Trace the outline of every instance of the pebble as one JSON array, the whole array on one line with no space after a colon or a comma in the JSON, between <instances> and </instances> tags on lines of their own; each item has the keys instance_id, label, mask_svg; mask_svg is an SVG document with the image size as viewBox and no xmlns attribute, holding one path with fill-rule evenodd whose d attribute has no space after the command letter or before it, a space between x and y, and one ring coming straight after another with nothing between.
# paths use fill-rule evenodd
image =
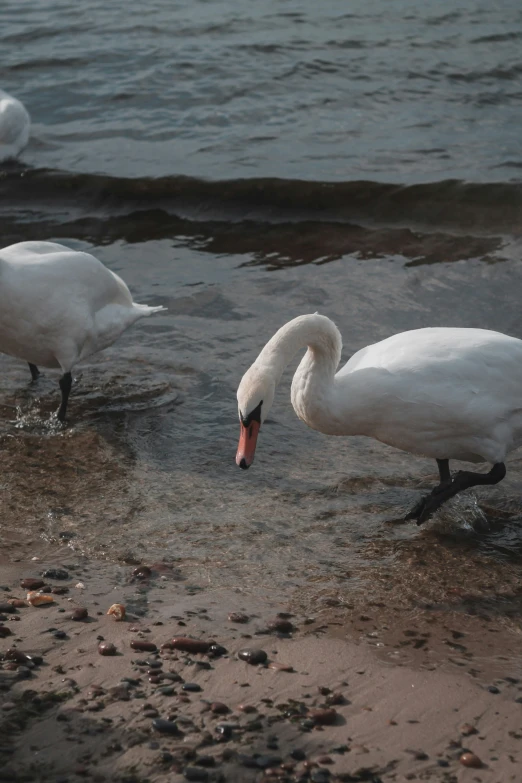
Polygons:
<instances>
[{"instance_id":1,"label":"pebble","mask_svg":"<svg viewBox=\"0 0 522 783\"><path fill-rule=\"evenodd\" d=\"M264 769L271 767L276 767L280 765L283 761L281 757L277 756L267 756L261 755L256 758L256 764L259 768Z\"/></svg>"},{"instance_id":2,"label":"pebble","mask_svg":"<svg viewBox=\"0 0 522 783\"><path fill-rule=\"evenodd\" d=\"M116 647L113 643L107 642L103 642L98 645L98 651L100 655L107 656L112 656L116 655L117 651Z\"/></svg>"},{"instance_id":3,"label":"pebble","mask_svg":"<svg viewBox=\"0 0 522 783\"><path fill-rule=\"evenodd\" d=\"M208 651L208 655L215 658L224 655L228 652L226 648L218 644L212 643L214 644L210 644Z\"/></svg>"},{"instance_id":4,"label":"pebble","mask_svg":"<svg viewBox=\"0 0 522 783\"><path fill-rule=\"evenodd\" d=\"M69 578L69 573L63 569L51 568L44 571L42 575L44 579L65 580Z\"/></svg>"},{"instance_id":5,"label":"pebble","mask_svg":"<svg viewBox=\"0 0 522 783\"><path fill-rule=\"evenodd\" d=\"M231 622L243 624L247 623L249 620L249 616L245 614L238 612L230 612L228 615L228 620Z\"/></svg>"},{"instance_id":6,"label":"pebble","mask_svg":"<svg viewBox=\"0 0 522 783\"><path fill-rule=\"evenodd\" d=\"M83 607L78 607L71 613L71 619L75 621L81 621L85 620L88 616L88 610Z\"/></svg>"},{"instance_id":7,"label":"pebble","mask_svg":"<svg viewBox=\"0 0 522 783\"><path fill-rule=\"evenodd\" d=\"M499 694L500 692L499 688L495 686L488 686L487 690L491 693L494 694Z\"/></svg>"},{"instance_id":8,"label":"pebble","mask_svg":"<svg viewBox=\"0 0 522 783\"><path fill-rule=\"evenodd\" d=\"M262 664L266 662L267 658L267 654L264 650L252 648L241 649L237 654L238 658L247 662L252 665Z\"/></svg>"},{"instance_id":9,"label":"pebble","mask_svg":"<svg viewBox=\"0 0 522 783\"><path fill-rule=\"evenodd\" d=\"M267 627L269 631L283 633L289 633L293 631L294 627L292 623L287 619L279 618L279 617L272 620L267 623Z\"/></svg>"},{"instance_id":10,"label":"pebble","mask_svg":"<svg viewBox=\"0 0 522 783\"><path fill-rule=\"evenodd\" d=\"M69 592L69 588L64 586L54 586L56 587L52 587L51 592L52 594L59 595L63 595Z\"/></svg>"},{"instance_id":11,"label":"pebble","mask_svg":"<svg viewBox=\"0 0 522 783\"><path fill-rule=\"evenodd\" d=\"M257 708L253 705L245 704L242 704L238 705L237 710L246 713L252 713L257 711Z\"/></svg>"},{"instance_id":12,"label":"pebble","mask_svg":"<svg viewBox=\"0 0 522 783\"><path fill-rule=\"evenodd\" d=\"M215 727L216 732L222 740L227 740L231 738L233 729L237 726L227 723L219 724Z\"/></svg>"},{"instance_id":13,"label":"pebble","mask_svg":"<svg viewBox=\"0 0 522 783\"><path fill-rule=\"evenodd\" d=\"M480 758L475 754L471 752L465 752L460 756L459 760L462 765L467 767L476 768L482 768L483 764Z\"/></svg>"},{"instance_id":14,"label":"pebble","mask_svg":"<svg viewBox=\"0 0 522 783\"><path fill-rule=\"evenodd\" d=\"M279 662L273 661L268 664L268 668L273 670L287 672L295 672L292 666L288 664L284 664Z\"/></svg>"},{"instance_id":15,"label":"pebble","mask_svg":"<svg viewBox=\"0 0 522 783\"><path fill-rule=\"evenodd\" d=\"M183 651L193 653L205 653L209 651L210 643L203 640L188 638L190 637L174 637L171 642L172 648Z\"/></svg>"},{"instance_id":16,"label":"pebble","mask_svg":"<svg viewBox=\"0 0 522 783\"><path fill-rule=\"evenodd\" d=\"M311 774L310 779L313 783L328 783L330 776L330 771L325 768L324 768L314 770Z\"/></svg>"},{"instance_id":17,"label":"pebble","mask_svg":"<svg viewBox=\"0 0 522 783\"><path fill-rule=\"evenodd\" d=\"M176 722L158 718L158 719L152 721L152 727L157 731L164 734L178 734L180 733Z\"/></svg>"},{"instance_id":18,"label":"pebble","mask_svg":"<svg viewBox=\"0 0 522 783\"><path fill-rule=\"evenodd\" d=\"M188 766L183 769L183 774L187 781L201 781L204 783L209 780L209 776L207 770L196 767Z\"/></svg>"},{"instance_id":19,"label":"pebble","mask_svg":"<svg viewBox=\"0 0 522 783\"><path fill-rule=\"evenodd\" d=\"M204 755L197 755L195 762L198 766L207 767L214 767L216 762L214 756Z\"/></svg>"},{"instance_id":20,"label":"pebble","mask_svg":"<svg viewBox=\"0 0 522 783\"><path fill-rule=\"evenodd\" d=\"M337 713L335 709L331 708L316 708L308 711L307 716L313 720L315 724L322 725L330 725L335 723L337 718Z\"/></svg>"},{"instance_id":21,"label":"pebble","mask_svg":"<svg viewBox=\"0 0 522 783\"><path fill-rule=\"evenodd\" d=\"M130 646L132 649L144 652L157 652L157 647L154 643L145 641L137 640L133 640L130 642Z\"/></svg>"},{"instance_id":22,"label":"pebble","mask_svg":"<svg viewBox=\"0 0 522 783\"><path fill-rule=\"evenodd\" d=\"M230 711L229 707L225 704L221 702L213 702L210 706L210 710L215 714L225 714L229 712Z\"/></svg>"},{"instance_id":23,"label":"pebble","mask_svg":"<svg viewBox=\"0 0 522 783\"><path fill-rule=\"evenodd\" d=\"M20 585L23 589L32 590L36 590L41 588L46 583L42 579L34 578L25 578L21 580Z\"/></svg>"},{"instance_id":24,"label":"pebble","mask_svg":"<svg viewBox=\"0 0 522 783\"><path fill-rule=\"evenodd\" d=\"M29 656L17 648L8 648L4 655L5 660L16 662L18 664L22 664L26 665L29 660L31 660Z\"/></svg>"},{"instance_id":25,"label":"pebble","mask_svg":"<svg viewBox=\"0 0 522 783\"><path fill-rule=\"evenodd\" d=\"M158 710L151 708L152 709L148 709L143 712L144 717L150 718L154 718L158 716Z\"/></svg>"},{"instance_id":26,"label":"pebble","mask_svg":"<svg viewBox=\"0 0 522 783\"><path fill-rule=\"evenodd\" d=\"M58 630L53 633L53 637L57 639L63 639L67 638L67 635L65 631L62 630Z\"/></svg>"},{"instance_id":27,"label":"pebble","mask_svg":"<svg viewBox=\"0 0 522 783\"><path fill-rule=\"evenodd\" d=\"M328 706L345 704L346 700L342 693L336 692L330 694L325 698L325 702Z\"/></svg>"},{"instance_id":28,"label":"pebble","mask_svg":"<svg viewBox=\"0 0 522 783\"><path fill-rule=\"evenodd\" d=\"M292 758L296 760L297 761L301 761L305 759L306 759L306 754L303 750L299 749L293 749L290 754Z\"/></svg>"},{"instance_id":29,"label":"pebble","mask_svg":"<svg viewBox=\"0 0 522 783\"><path fill-rule=\"evenodd\" d=\"M11 630L6 626L0 625L0 638L4 638L12 634Z\"/></svg>"},{"instance_id":30,"label":"pebble","mask_svg":"<svg viewBox=\"0 0 522 783\"><path fill-rule=\"evenodd\" d=\"M8 611L12 611L14 609L24 608L28 606L28 603L22 599L10 599L9 604L12 608Z\"/></svg>"},{"instance_id":31,"label":"pebble","mask_svg":"<svg viewBox=\"0 0 522 783\"><path fill-rule=\"evenodd\" d=\"M465 736L469 736L477 733L477 729L472 725L468 723L463 725L462 725L459 730L461 735Z\"/></svg>"},{"instance_id":32,"label":"pebble","mask_svg":"<svg viewBox=\"0 0 522 783\"><path fill-rule=\"evenodd\" d=\"M133 570L132 575L139 579L145 579L149 578L152 574L152 570L147 565L141 565Z\"/></svg>"},{"instance_id":33,"label":"pebble","mask_svg":"<svg viewBox=\"0 0 522 783\"><path fill-rule=\"evenodd\" d=\"M174 695L175 691L174 687L172 686L166 686L158 689L157 692L165 696L170 696Z\"/></svg>"},{"instance_id":34,"label":"pebble","mask_svg":"<svg viewBox=\"0 0 522 783\"><path fill-rule=\"evenodd\" d=\"M158 669L162 668L163 664L163 662L159 660L149 660L145 663L152 669Z\"/></svg>"},{"instance_id":35,"label":"pebble","mask_svg":"<svg viewBox=\"0 0 522 783\"><path fill-rule=\"evenodd\" d=\"M330 756L326 755L321 755L323 756L319 756L316 760L318 764L326 765L333 764L333 760Z\"/></svg>"},{"instance_id":36,"label":"pebble","mask_svg":"<svg viewBox=\"0 0 522 783\"><path fill-rule=\"evenodd\" d=\"M202 690L201 686L199 684L195 683L186 682L182 685L182 689L186 691L194 692L198 692Z\"/></svg>"}]
</instances>

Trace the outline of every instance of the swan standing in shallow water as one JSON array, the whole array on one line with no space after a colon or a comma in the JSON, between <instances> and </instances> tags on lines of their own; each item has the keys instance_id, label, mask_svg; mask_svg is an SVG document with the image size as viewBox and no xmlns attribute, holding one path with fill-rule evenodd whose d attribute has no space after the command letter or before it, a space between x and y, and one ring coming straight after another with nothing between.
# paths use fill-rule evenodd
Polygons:
<instances>
[{"instance_id":1,"label":"swan standing in shallow water","mask_svg":"<svg viewBox=\"0 0 522 783\"><path fill-rule=\"evenodd\" d=\"M33 381L39 376L38 365L50 368L61 368L63 374L60 380L61 404L57 415L60 422L65 419L68 399L72 383L71 370L77 362L111 345L123 331L140 318L165 310L163 306L151 307L134 303L126 283L89 253L75 251L53 242L21 242L0 250L0 352L28 361Z\"/></svg>"},{"instance_id":2,"label":"swan standing in shallow water","mask_svg":"<svg viewBox=\"0 0 522 783\"><path fill-rule=\"evenodd\" d=\"M422 524L447 500L468 487L497 484L506 474L504 461L508 452L522 445L522 340L492 331L462 328L427 328L400 333L360 350L336 373L342 346L341 335L332 321L318 314L297 317L278 330L240 381L237 396L241 431L236 462L244 470L252 464L259 430L271 407L276 387L286 366L299 349L308 348L293 378L291 400L297 415L312 428L329 435L365 435L410 453L436 459L441 482L405 516ZM449 459L492 463L489 473L460 471L451 478Z\"/></svg>"},{"instance_id":3,"label":"swan standing in shallow water","mask_svg":"<svg viewBox=\"0 0 522 783\"><path fill-rule=\"evenodd\" d=\"M7 93L0 89L0 162L16 157L19 153L28 143L30 128L30 117L27 111L21 102Z\"/></svg>"}]
</instances>

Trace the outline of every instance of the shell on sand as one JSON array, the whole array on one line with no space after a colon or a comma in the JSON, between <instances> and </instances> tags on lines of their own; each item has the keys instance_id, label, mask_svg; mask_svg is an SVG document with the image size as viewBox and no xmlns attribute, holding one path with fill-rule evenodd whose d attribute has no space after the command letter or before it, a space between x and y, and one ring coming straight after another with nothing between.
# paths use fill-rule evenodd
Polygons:
<instances>
[{"instance_id":1,"label":"shell on sand","mask_svg":"<svg viewBox=\"0 0 522 783\"><path fill-rule=\"evenodd\" d=\"M30 591L27 595L27 601L33 606L39 606L54 603L54 599L52 595L41 594L35 591Z\"/></svg>"},{"instance_id":2,"label":"shell on sand","mask_svg":"<svg viewBox=\"0 0 522 783\"><path fill-rule=\"evenodd\" d=\"M112 605L107 611L107 615L113 615L117 621L121 621L125 618L126 612L125 605L117 603Z\"/></svg>"}]
</instances>

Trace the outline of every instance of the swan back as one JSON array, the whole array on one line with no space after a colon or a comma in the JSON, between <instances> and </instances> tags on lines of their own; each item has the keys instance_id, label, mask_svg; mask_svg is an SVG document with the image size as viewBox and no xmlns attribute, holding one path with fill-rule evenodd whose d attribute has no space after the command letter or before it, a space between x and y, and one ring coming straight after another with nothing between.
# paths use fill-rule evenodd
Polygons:
<instances>
[{"instance_id":1,"label":"swan back","mask_svg":"<svg viewBox=\"0 0 522 783\"><path fill-rule=\"evenodd\" d=\"M0 90L0 161L15 158L28 143L30 130L30 117L26 109L20 101L2 90Z\"/></svg>"}]
</instances>

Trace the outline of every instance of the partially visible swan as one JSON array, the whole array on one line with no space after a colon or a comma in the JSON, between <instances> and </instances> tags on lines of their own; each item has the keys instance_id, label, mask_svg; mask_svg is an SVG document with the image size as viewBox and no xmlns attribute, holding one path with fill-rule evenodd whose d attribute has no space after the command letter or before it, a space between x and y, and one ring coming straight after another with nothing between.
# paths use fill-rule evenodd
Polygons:
<instances>
[{"instance_id":1,"label":"partially visible swan","mask_svg":"<svg viewBox=\"0 0 522 783\"><path fill-rule=\"evenodd\" d=\"M0 162L16 157L23 148L27 145L30 131L30 116L22 103L17 99L0 89Z\"/></svg>"},{"instance_id":2,"label":"partially visible swan","mask_svg":"<svg viewBox=\"0 0 522 783\"><path fill-rule=\"evenodd\" d=\"M312 428L329 435L365 435L410 453L436 459L441 482L411 510L405 519L415 519L421 525L444 503L459 492L472 486L497 484L507 473L504 463L507 453L522 445L522 340L492 331L463 328L427 328L400 333L360 350L336 373L341 354L341 335L332 321L318 314L300 316L284 325L270 340L241 380L237 394L241 430L236 462L244 470L253 462L258 432L272 405L275 389L287 364L300 349L308 348L293 378L291 400L297 415ZM493 466L487 474L461 470L451 478L449 459L489 463Z\"/></svg>"},{"instance_id":3,"label":"partially visible swan","mask_svg":"<svg viewBox=\"0 0 522 783\"><path fill-rule=\"evenodd\" d=\"M75 251L57 243L28 241L15 244L0 250L0 352L28 361L33 380L39 376L38 365L50 368L61 368L63 374L59 382L62 396L57 416L61 422L65 419L68 399L72 383L71 370L77 362L111 345L121 333L139 319L165 309L161 306L153 307L134 303L126 283L89 253Z\"/></svg>"}]
</instances>

